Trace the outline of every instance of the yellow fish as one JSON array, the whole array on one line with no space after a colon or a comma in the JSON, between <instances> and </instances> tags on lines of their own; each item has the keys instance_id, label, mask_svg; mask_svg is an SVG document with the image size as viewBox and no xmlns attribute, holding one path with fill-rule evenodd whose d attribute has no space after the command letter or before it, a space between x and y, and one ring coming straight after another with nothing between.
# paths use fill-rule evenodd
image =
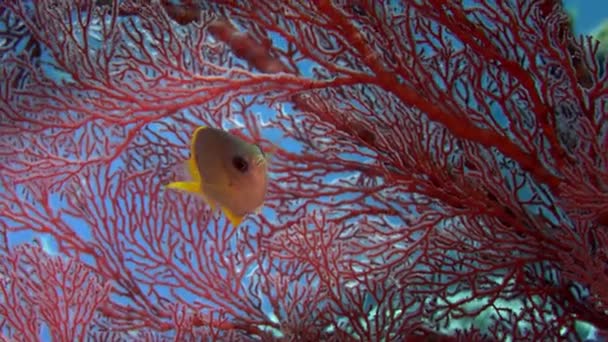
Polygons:
<instances>
[{"instance_id":1,"label":"yellow fish","mask_svg":"<svg viewBox=\"0 0 608 342\"><path fill-rule=\"evenodd\" d=\"M190 158L186 163L191 179L187 181L178 181L167 184L166 188L178 190L199 195L208 203L213 211L218 206L234 227L238 226L246 215L253 212L259 213L264 202L268 184L267 163L267 157L258 145L251 144L223 130L210 127L197 127L192 137Z\"/></svg>"}]
</instances>

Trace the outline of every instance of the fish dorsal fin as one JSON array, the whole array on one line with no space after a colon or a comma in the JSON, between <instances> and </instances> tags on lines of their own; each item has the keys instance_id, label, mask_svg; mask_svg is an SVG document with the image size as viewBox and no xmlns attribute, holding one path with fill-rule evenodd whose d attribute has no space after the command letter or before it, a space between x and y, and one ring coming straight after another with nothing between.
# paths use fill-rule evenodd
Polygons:
<instances>
[{"instance_id":1,"label":"fish dorsal fin","mask_svg":"<svg viewBox=\"0 0 608 342\"><path fill-rule=\"evenodd\" d=\"M239 215L234 214L231 210L225 207L221 207L221 209L224 214L228 219L233 226L234 227L238 227L238 226L242 221L244 217Z\"/></svg>"}]
</instances>

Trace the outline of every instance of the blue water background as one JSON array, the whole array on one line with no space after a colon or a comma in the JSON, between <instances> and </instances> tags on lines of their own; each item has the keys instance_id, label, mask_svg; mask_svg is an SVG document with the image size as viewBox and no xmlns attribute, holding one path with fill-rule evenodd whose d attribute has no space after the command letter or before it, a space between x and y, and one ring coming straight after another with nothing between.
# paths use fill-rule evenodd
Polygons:
<instances>
[{"instance_id":1,"label":"blue water background","mask_svg":"<svg viewBox=\"0 0 608 342\"><path fill-rule=\"evenodd\" d=\"M572 1L565 1L565 6L575 14L575 22L574 29L577 34L581 34L588 33L604 20L608 17L608 1L604 0L570 0ZM52 239L45 235L36 235L31 232L24 232L16 234L9 235L9 241L13 246L24 242L30 242L35 238L39 239L42 243L43 247L51 254L56 254L56 244ZM282 148L295 150L296 146L283 145ZM81 222L73 222L75 227L82 227ZM90 238L90 234L85 234L84 238ZM120 167L120 165L116 164L112 167ZM57 198L57 206L61 205ZM41 336L47 336L44 332ZM261 116L266 116L263 112ZM279 140L274 142L281 143Z\"/></svg>"}]
</instances>

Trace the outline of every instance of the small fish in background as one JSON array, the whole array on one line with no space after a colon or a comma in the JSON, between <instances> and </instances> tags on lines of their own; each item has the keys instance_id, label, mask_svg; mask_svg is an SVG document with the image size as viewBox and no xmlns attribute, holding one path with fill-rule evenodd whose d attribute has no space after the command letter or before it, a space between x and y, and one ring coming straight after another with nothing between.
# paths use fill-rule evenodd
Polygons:
<instances>
[{"instance_id":1,"label":"small fish in background","mask_svg":"<svg viewBox=\"0 0 608 342\"><path fill-rule=\"evenodd\" d=\"M201 11L200 7L191 0L181 1L177 4L172 1L168 0L161 0L160 3L168 17L180 25L184 26L199 20L201 15Z\"/></svg>"},{"instance_id":2,"label":"small fish in background","mask_svg":"<svg viewBox=\"0 0 608 342\"><path fill-rule=\"evenodd\" d=\"M234 227L238 226L246 215L250 213L259 213L264 203L268 182L268 162L269 158L258 145L250 143L228 132L216 128L201 126L195 130L191 142L191 152L190 157L186 162L186 167L192 179L185 181L177 181L166 184L167 188L183 191L201 196L214 211L218 206Z\"/></svg>"}]
</instances>

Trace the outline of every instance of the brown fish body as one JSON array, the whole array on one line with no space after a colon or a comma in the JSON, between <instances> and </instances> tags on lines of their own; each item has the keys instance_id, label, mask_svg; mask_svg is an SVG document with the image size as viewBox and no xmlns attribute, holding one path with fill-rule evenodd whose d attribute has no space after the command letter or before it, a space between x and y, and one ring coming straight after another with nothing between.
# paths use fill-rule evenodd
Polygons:
<instances>
[{"instance_id":1,"label":"brown fish body","mask_svg":"<svg viewBox=\"0 0 608 342\"><path fill-rule=\"evenodd\" d=\"M265 199L268 182L266 157L260 147L249 143L225 131L209 127L199 127L193 135L191 147L191 156L188 162L188 168L193 179L189 182L173 182L167 187L197 193L213 208L218 206L235 226L239 224L243 217L262 208Z\"/></svg>"}]
</instances>

